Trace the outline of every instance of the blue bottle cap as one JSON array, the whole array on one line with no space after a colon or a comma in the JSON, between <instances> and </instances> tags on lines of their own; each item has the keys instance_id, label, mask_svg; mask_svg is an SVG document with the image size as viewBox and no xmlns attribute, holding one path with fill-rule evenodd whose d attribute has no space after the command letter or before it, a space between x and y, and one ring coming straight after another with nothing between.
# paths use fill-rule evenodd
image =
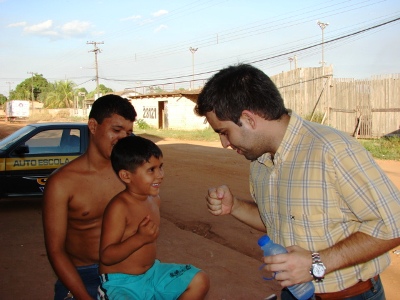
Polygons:
<instances>
[{"instance_id":1,"label":"blue bottle cap","mask_svg":"<svg viewBox=\"0 0 400 300\"><path fill-rule=\"evenodd\" d=\"M262 236L260 239L259 237L258 244L261 247L265 245L270 241L270 237L267 235Z\"/></svg>"}]
</instances>

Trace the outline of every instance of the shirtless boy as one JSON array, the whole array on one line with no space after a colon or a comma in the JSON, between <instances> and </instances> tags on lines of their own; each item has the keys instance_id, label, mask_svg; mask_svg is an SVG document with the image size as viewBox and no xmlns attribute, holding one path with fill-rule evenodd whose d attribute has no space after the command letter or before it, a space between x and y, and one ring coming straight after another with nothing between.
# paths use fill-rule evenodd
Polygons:
<instances>
[{"instance_id":1,"label":"shirtless boy","mask_svg":"<svg viewBox=\"0 0 400 300\"><path fill-rule=\"evenodd\" d=\"M160 216L159 208L160 204L159 190L164 176L163 163L163 156L159 147L149 140L138 136L129 136L119 141L113 149L111 159L114 170L127 187L112 199L105 210L100 245L100 270L102 283L99 289L99 299L182 299L204 299L209 289L209 278L204 272L191 265L163 263L156 259L156 241L159 234Z\"/></svg>"},{"instance_id":2,"label":"shirtless boy","mask_svg":"<svg viewBox=\"0 0 400 300\"><path fill-rule=\"evenodd\" d=\"M104 209L112 197L124 189L124 186L112 169L110 158L112 149L118 140L131 134L136 113L133 107L129 101L116 95L107 95L95 100L89 115L88 125L90 137L87 151L81 156L55 171L49 178L45 186L43 209L43 223L46 248L50 263L59 279L55 286L55 294L54 299L96 299L98 286L100 283L98 273L100 234Z\"/></svg>"}]
</instances>

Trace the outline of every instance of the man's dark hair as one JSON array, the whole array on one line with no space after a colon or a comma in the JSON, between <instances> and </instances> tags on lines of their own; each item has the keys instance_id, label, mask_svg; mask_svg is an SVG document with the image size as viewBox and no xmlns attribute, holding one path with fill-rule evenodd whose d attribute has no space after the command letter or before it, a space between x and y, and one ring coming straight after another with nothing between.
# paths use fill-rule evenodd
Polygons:
<instances>
[{"instance_id":1,"label":"man's dark hair","mask_svg":"<svg viewBox=\"0 0 400 300\"><path fill-rule=\"evenodd\" d=\"M89 119L94 118L100 125L105 118L109 118L112 114L116 114L121 116L127 120L135 121L137 114L132 104L126 99L114 94L110 94L101 97L94 101L93 105L89 114Z\"/></svg>"},{"instance_id":2,"label":"man's dark hair","mask_svg":"<svg viewBox=\"0 0 400 300\"><path fill-rule=\"evenodd\" d=\"M220 71L210 78L199 95L195 109L195 113L200 116L204 116L209 112L213 111L219 120L224 121L231 121L239 125L239 120L243 110L249 110L267 120L277 120L283 115L289 113L285 107L283 100L277 88L270 78L260 70L248 64L240 64L235 66L230 66Z\"/></svg>"},{"instance_id":3,"label":"man's dark hair","mask_svg":"<svg viewBox=\"0 0 400 300\"><path fill-rule=\"evenodd\" d=\"M133 172L140 166L144 163L149 161L151 157L159 158L163 156L161 149L152 141L142 137L136 136L127 136L127 137L120 139L113 148L111 156L111 160L112 166L117 175L120 170L127 170Z\"/></svg>"}]
</instances>

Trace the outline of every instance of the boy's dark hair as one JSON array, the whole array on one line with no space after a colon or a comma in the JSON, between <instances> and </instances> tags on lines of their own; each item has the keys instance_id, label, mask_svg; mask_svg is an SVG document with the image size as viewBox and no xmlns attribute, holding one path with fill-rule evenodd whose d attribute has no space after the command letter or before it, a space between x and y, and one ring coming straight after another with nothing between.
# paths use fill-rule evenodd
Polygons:
<instances>
[{"instance_id":1,"label":"boy's dark hair","mask_svg":"<svg viewBox=\"0 0 400 300\"><path fill-rule=\"evenodd\" d=\"M200 116L204 116L209 112L213 111L219 120L224 121L231 121L239 125L239 120L243 110L249 110L267 120L277 120L283 115L289 113L285 107L283 100L277 88L270 78L260 70L248 64L240 64L235 66L230 66L220 71L210 78L199 95L195 109L195 113Z\"/></svg>"},{"instance_id":2,"label":"boy's dark hair","mask_svg":"<svg viewBox=\"0 0 400 300\"><path fill-rule=\"evenodd\" d=\"M121 116L127 120L135 121L137 114L132 104L126 99L114 94L110 94L101 97L94 101L93 105L89 114L89 119L94 118L100 125L105 118L109 118L112 114L116 114Z\"/></svg>"},{"instance_id":3,"label":"boy's dark hair","mask_svg":"<svg viewBox=\"0 0 400 300\"><path fill-rule=\"evenodd\" d=\"M149 161L151 157L159 158L163 156L161 149L152 141L138 136L127 136L127 137L120 139L113 148L111 155L111 161L114 171L118 174L120 170L127 170L133 172L140 166L144 163Z\"/></svg>"}]
</instances>

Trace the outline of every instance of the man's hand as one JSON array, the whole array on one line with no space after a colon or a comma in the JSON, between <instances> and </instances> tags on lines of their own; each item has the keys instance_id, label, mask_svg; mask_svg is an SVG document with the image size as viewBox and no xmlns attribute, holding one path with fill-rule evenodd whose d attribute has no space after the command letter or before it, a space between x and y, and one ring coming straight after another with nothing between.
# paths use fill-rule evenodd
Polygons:
<instances>
[{"instance_id":1,"label":"man's hand","mask_svg":"<svg viewBox=\"0 0 400 300\"><path fill-rule=\"evenodd\" d=\"M216 216L222 215L226 215L231 213L234 202L234 198L230 190L225 184L216 188L210 188L208 191L208 195L206 196L207 206L210 213Z\"/></svg>"},{"instance_id":2,"label":"man's hand","mask_svg":"<svg viewBox=\"0 0 400 300\"><path fill-rule=\"evenodd\" d=\"M264 268L268 271L272 272L276 272L275 279L280 283L282 287L285 287L300 283L311 281L313 278L310 273L310 268L312 263L311 252L302 248L298 246L291 246L286 248L288 253L269 256L264 257L263 260L266 265Z\"/></svg>"}]
</instances>

